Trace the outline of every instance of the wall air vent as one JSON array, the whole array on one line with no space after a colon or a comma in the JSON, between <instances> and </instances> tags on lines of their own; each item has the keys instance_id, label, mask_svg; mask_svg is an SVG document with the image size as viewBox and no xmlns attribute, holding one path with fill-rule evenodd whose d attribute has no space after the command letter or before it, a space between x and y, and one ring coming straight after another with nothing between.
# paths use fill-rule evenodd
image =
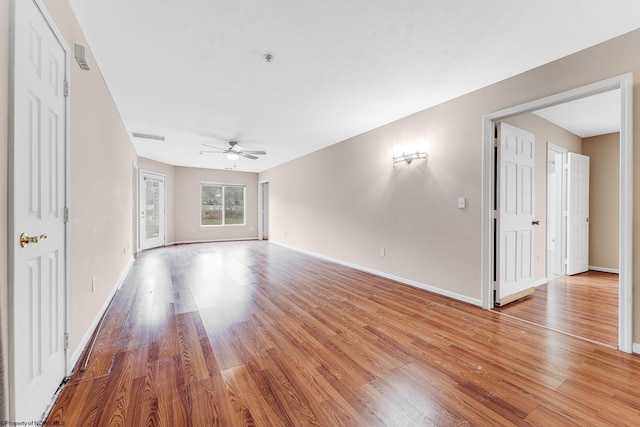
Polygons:
<instances>
[{"instance_id":1,"label":"wall air vent","mask_svg":"<svg viewBox=\"0 0 640 427\"><path fill-rule=\"evenodd\" d=\"M132 132L132 136L137 138L150 139L162 141L166 140L164 136L155 135L136 132Z\"/></svg>"},{"instance_id":2,"label":"wall air vent","mask_svg":"<svg viewBox=\"0 0 640 427\"><path fill-rule=\"evenodd\" d=\"M89 62L87 53L85 47L81 45L77 44L75 44L75 57L81 69L86 71L90 70Z\"/></svg>"}]
</instances>

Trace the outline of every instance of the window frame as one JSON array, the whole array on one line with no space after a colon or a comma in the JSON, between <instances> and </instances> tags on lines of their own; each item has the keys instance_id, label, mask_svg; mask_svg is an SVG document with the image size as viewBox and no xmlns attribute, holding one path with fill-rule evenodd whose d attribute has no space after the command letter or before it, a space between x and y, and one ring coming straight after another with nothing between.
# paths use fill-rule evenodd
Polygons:
<instances>
[{"instance_id":1,"label":"window frame","mask_svg":"<svg viewBox=\"0 0 640 427\"><path fill-rule=\"evenodd\" d=\"M235 184L215 182L206 182L204 181L200 183L199 213L200 219L200 227L221 227L246 226L247 208L247 184ZM205 186L212 187L222 187L222 202L221 208L222 224L204 224L203 221L203 199L203 189ZM242 200L243 212L242 223L234 224L227 224L226 217L226 188L242 188L243 192L243 196Z\"/></svg>"}]
</instances>

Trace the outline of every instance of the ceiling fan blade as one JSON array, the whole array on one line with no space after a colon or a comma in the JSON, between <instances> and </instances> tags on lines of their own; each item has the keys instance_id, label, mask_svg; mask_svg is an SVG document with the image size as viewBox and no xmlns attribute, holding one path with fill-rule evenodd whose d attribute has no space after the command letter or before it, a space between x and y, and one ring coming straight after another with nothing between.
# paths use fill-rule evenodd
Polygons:
<instances>
[{"instance_id":1,"label":"ceiling fan blade","mask_svg":"<svg viewBox=\"0 0 640 427\"><path fill-rule=\"evenodd\" d=\"M266 152L264 151L251 151L243 150L242 152L246 154L262 155L266 155Z\"/></svg>"},{"instance_id":2,"label":"ceiling fan blade","mask_svg":"<svg viewBox=\"0 0 640 427\"><path fill-rule=\"evenodd\" d=\"M207 144L203 143L201 145L217 150L219 150L221 152L225 152L229 150L230 149L221 148Z\"/></svg>"},{"instance_id":3,"label":"ceiling fan blade","mask_svg":"<svg viewBox=\"0 0 640 427\"><path fill-rule=\"evenodd\" d=\"M201 149L200 154L225 154L225 152L223 151L204 150L203 150L202 151Z\"/></svg>"},{"instance_id":4,"label":"ceiling fan blade","mask_svg":"<svg viewBox=\"0 0 640 427\"><path fill-rule=\"evenodd\" d=\"M248 154L246 153L248 152L242 152L237 154L239 154L239 156L254 160L257 159L258 159L258 157Z\"/></svg>"}]
</instances>

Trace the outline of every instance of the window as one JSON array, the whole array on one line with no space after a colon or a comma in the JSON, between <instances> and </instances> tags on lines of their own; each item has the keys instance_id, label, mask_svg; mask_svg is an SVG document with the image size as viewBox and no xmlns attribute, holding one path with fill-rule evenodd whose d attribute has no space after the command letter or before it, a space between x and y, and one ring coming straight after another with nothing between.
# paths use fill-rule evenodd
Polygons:
<instances>
[{"instance_id":1,"label":"window","mask_svg":"<svg viewBox=\"0 0 640 427\"><path fill-rule=\"evenodd\" d=\"M246 187L241 185L233 185L213 184L203 183L201 186L201 226L220 225L245 225L245 191Z\"/></svg>"}]
</instances>

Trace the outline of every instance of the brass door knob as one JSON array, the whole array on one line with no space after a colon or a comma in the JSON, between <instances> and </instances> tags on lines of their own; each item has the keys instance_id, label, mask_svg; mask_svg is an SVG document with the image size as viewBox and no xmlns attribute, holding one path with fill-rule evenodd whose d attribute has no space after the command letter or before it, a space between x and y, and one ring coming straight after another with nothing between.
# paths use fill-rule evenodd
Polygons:
<instances>
[{"instance_id":1,"label":"brass door knob","mask_svg":"<svg viewBox=\"0 0 640 427\"><path fill-rule=\"evenodd\" d=\"M48 238L46 234L44 234L37 236L29 236L27 233L23 232L20 236L20 244L23 248L27 246L32 243L38 243L40 240Z\"/></svg>"},{"instance_id":2,"label":"brass door knob","mask_svg":"<svg viewBox=\"0 0 640 427\"><path fill-rule=\"evenodd\" d=\"M590 222L591 220L591 218L586 218L586 222Z\"/></svg>"},{"instance_id":3,"label":"brass door knob","mask_svg":"<svg viewBox=\"0 0 640 427\"><path fill-rule=\"evenodd\" d=\"M540 223L540 221L538 220L534 220L533 222L532 220L532 225L539 225Z\"/></svg>"}]
</instances>

